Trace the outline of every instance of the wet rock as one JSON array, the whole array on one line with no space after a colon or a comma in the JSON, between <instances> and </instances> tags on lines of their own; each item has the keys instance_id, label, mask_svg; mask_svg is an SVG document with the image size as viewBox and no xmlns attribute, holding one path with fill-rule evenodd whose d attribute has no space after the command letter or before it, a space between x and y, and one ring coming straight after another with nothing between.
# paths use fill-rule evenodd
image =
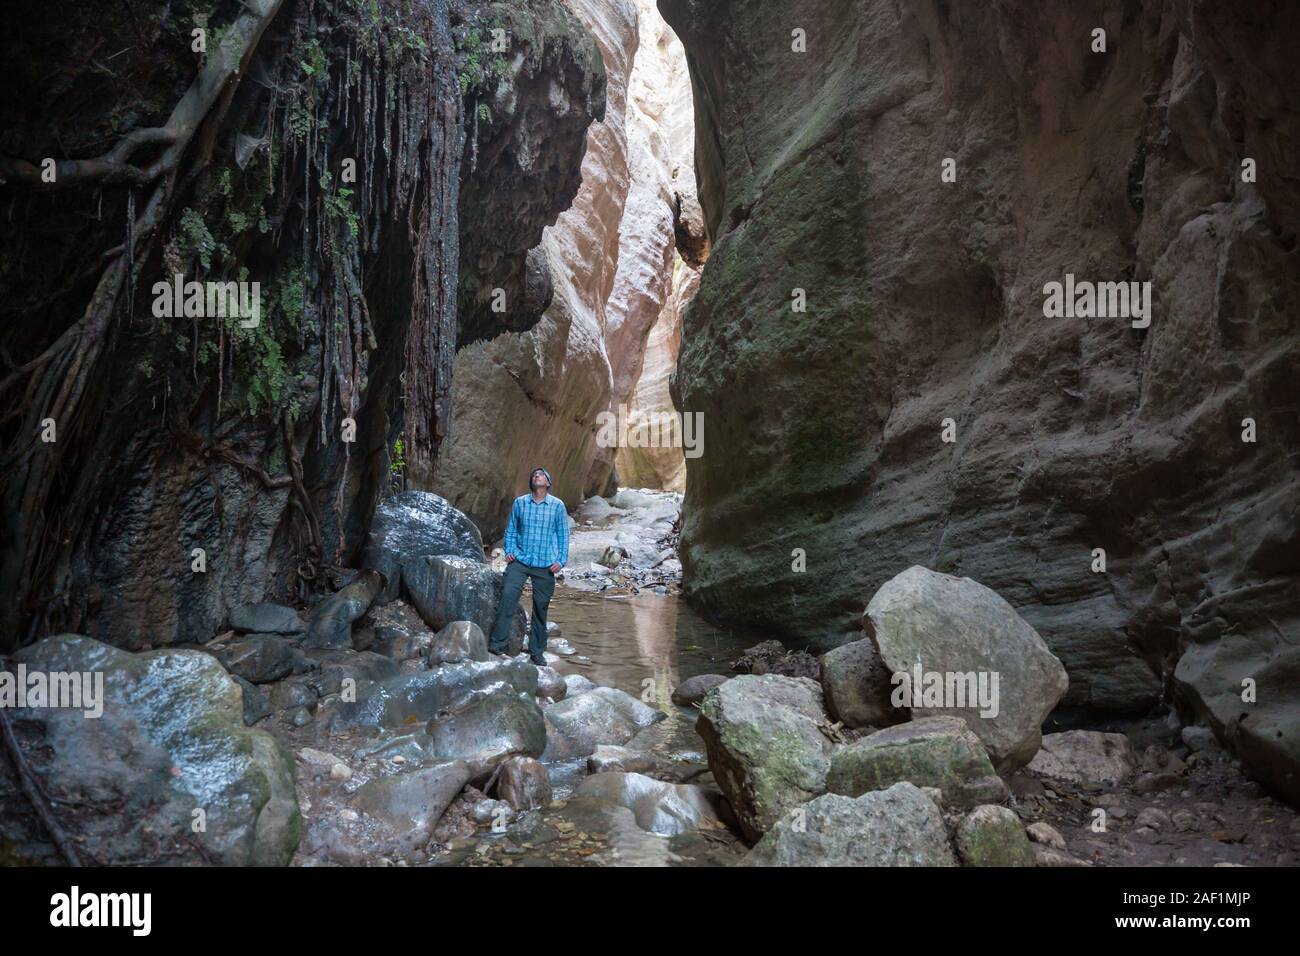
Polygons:
<instances>
[{"instance_id":1,"label":"wet rock","mask_svg":"<svg viewBox=\"0 0 1300 956\"><path fill-rule=\"evenodd\" d=\"M76 806L76 844L87 858L102 865L139 862L142 847L149 847L149 862L174 865L214 861L229 865L286 865L298 845L300 823L292 758L268 732L245 727L240 687L211 655L192 651L126 652L78 635L53 636L19 651L12 658L35 671L103 674L103 715L87 720L81 709L25 708L14 712L14 728L45 793L58 805ZM26 841L8 830L20 825L18 813L0 813L0 837L19 843ZM206 812L206 831L193 832L194 809Z\"/></svg>"},{"instance_id":2,"label":"wet rock","mask_svg":"<svg viewBox=\"0 0 1300 956\"><path fill-rule=\"evenodd\" d=\"M427 726L431 749L437 757L464 759L476 778L513 755L540 756L546 747L547 733L542 711L531 694L513 692L503 684L483 691L466 694L448 707L439 709Z\"/></svg>"},{"instance_id":3,"label":"wet rock","mask_svg":"<svg viewBox=\"0 0 1300 956\"><path fill-rule=\"evenodd\" d=\"M316 669L302 677L301 681L312 688L320 699L342 693L346 686L355 691L364 682L374 682L396 677L401 673L401 668L397 662L388 657L368 651L356 653L344 651L315 651Z\"/></svg>"},{"instance_id":4,"label":"wet rock","mask_svg":"<svg viewBox=\"0 0 1300 956\"><path fill-rule=\"evenodd\" d=\"M334 768L341 767L347 771L347 765L342 759L331 753L311 748L303 748L298 751L298 757L312 777L334 776Z\"/></svg>"},{"instance_id":5,"label":"wet rock","mask_svg":"<svg viewBox=\"0 0 1300 956\"><path fill-rule=\"evenodd\" d=\"M640 829L663 836L670 837L701 829L724 829L717 803L719 798L700 787L687 784L674 784L656 780L638 773L610 772L587 777L577 787L571 800L575 810L581 813L587 804L621 806L631 811Z\"/></svg>"},{"instance_id":6,"label":"wet rock","mask_svg":"<svg viewBox=\"0 0 1300 956\"><path fill-rule=\"evenodd\" d=\"M890 699L893 688L890 672L882 660L874 643L869 638L842 645L827 652L821 658L821 679L828 712L832 718L854 728L887 726L906 718L906 713L891 705Z\"/></svg>"},{"instance_id":7,"label":"wet rock","mask_svg":"<svg viewBox=\"0 0 1300 956\"><path fill-rule=\"evenodd\" d=\"M378 571L368 570L360 573L350 584L313 607L308 614L308 633L303 642L304 647L321 648L352 648L352 623L363 616L384 586L383 578Z\"/></svg>"},{"instance_id":8,"label":"wet rock","mask_svg":"<svg viewBox=\"0 0 1300 956\"><path fill-rule=\"evenodd\" d=\"M746 866L956 866L938 806L910 783L899 783L885 790L870 792L856 798L828 793L784 812L739 865Z\"/></svg>"},{"instance_id":9,"label":"wet rock","mask_svg":"<svg viewBox=\"0 0 1300 956\"><path fill-rule=\"evenodd\" d=\"M623 744L632 738L638 731L664 718L664 713L649 707L624 692L614 688L598 686L575 696L569 696L546 707L547 747L542 759L548 761L573 759L590 755L602 744Z\"/></svg>"},{"instance_id":10,"label":"wet rock","mask_svg":"<svg viewBox=\"0 0 1300 956\"><path fill-rule=\"evenodd\" d=\"M470 813L470 817L476 824L501 829L514 819L516 811L507 801L487 798L475 803Z\"/></svg>"},{"instance_id":11,"label":"wet rock","mask_svg":"<svg viewBox=\"0 0 1300 956\"><path fill-rule=\"evenodd\" d=\"M403 572L407 592L423 619L437 631L456 621L471 621L487 636L493 629L503 586L503 575L487 564L462 557L443 555L417 558L407 564ZM521 606L516 609L507 644L509 654L519 653L525 641L526 617Z\"/></svg>"},{"instance_id":12,"label":"wet rock","mask_svg":"<svg viewBox=\"0 0 1300 956\"><path fill-rule=\"evenodd\" d=\"M991 805L977 806L958 823L955 834L955 841L959 855L964 865L985 867L1035 866L1034 854L1022 824L1014 812L1006 807Z\"/></svg>"},{"instance_id":13,"label":"wet rock","mask_svg":"<svg viewBox=\"0 0 1300 956\"><path fill-rule=\"evenodd\" d=\"M538 695L554 701L562 700L567 696L568 688L565 678L552 667L538 667Z\"/></svg>"},{"instance_id":14,"label":"wet rock","mask_svg":"<svg viewBox=\"0 0 1300 956\"><path fill-rule=\"evenodd\" d=\"M521 811L546 807L551 803L552 790L548 771L539 761L530 757L516 756L502 762L496 790L497 796L515 810Z\"/></svg>"},{"instance_id":15,"label":"wet rock","mask_svg":"<svg viewBox=\"0 0 1300 956\"><path fill-rule=\"evenodd\" d=\"M455 555L480 563L486 563L481 535L471 520L439 495L421 491L410 491L386 498L376 508L362 554L362 567L377 569L388 581L379 599L383 603L399 598L406 583L404 572L408 565L425 556Z\"/></svg>"},{"instance_id":16,"label":"wet rock","mask_svg":"<svg viewBox=\"0 0 1300 956\"><path fill-rule=\"evenodd\" d=\"M479 626L469 621L453 621L441 629L435 636L430 648L429 663L432 668L449 663L460 663L464 661L487 661L489 657L486 636Z\"/></svg>"},{"instance_id":17,"label":"wet rock","mask_svg":"<svg viewBox=\"0 0 1300 956\"><path fill-rule=\"evenodd\" d=\"M589 774L616 772L643 773L659 769L664 761L654 753L621 746L601 745L588 757L586 766Z\"/></svg>"},{"instance_id":18,"label":"wet rock","mask_svg":"<svg viewBox=\"0 0 1300 956\"><path fill-rule=\"evenodd\" d=\"M368 650L399 662L418 658L427 653L434 640L434 633L419 615L417 611L404 601L396 600L385 604L373 604L365 618L374 634L373 642L367 647L361 647L357 639L358 629L354 628L353 647L358 650Z\"/></svg>"},{"instance_id":19,"label":"wet rock","mask_svg":"<svg viewBox=\"0 0 1300 956\"><path fill-rule=\"evenodd\" d=\"M355 702L334 701L329 723L335 731L356 730L376 736L386 730L409 729L414 725L423 725L441 712L454 713L475 698L503 694L528 698L525 702L536 708L533 698L536 692L536 668L525 662L512 659L493 659L485 662L467 661L409 674L400 674L383 680L358 682Z\"/></svg>"},{"instance_id":20,"label":"wet rock","mask_svg":"<svg viewBox=\"0 0 1300 956\"><path fill-rule=\"evenodd\" d=\"M786 811L824 792L832 743L822 733L819 725L826 722L820 685L809 679L769 675L742 675L718 685L703 698L696 729L706 743L709 766L736 814L742 830L749 839L756 839L772 827Z\"/></svg>"},{"instance_id":21,"label":"wet rock","mask_svg":"<svg viewBox=\"0 0 1300 956\"><path fill-rule=\"evenodd\" d=\"M908 781L919 787L935 787L941 791L945 808L966 809L984 803L999 802L1007 798L1007 787L996 774L980 741L959 717L927 717L885 729L836 750L832 755L826 785L827 791L855 797L868 791L885 789L900 781Z\"/></svg>"},{"instance_id":22,"label":"wet rock","mask_svg":"<svg viewBox=\"0 0 1300 956\"><path fill-rule=\"evenodd\" d=\"M736 672L760 675L772 673L783 676L809 678L813 680L820 680L820 660L802 651L789 651L777 640L768 640L746 650L733 664L733 668Z\"/></svg>"},{"instance_id":23,"label":"wet rock","mask_svg":"<svg viewBox=\"0 0 1300 956\"><path fill-rule=\"evenodd\" d=\"M353 807L385 825L391 832L394 844L403 852L411 853L428 842L440 817L470 779L470 768L463 761L450 761L432 766L417 768L370 781L358 789L351 802Z\"/></svg>"},{"instance_id":24,"label":"wet rock","mask_svg":"<svg viewBox=\"0 0 1300 956\"><path fill-rule=\"evenodd\" d=\"M563 676L566 687L566 697L573 697L590 691L594 689L598 686L591 680L580 674L571 674Z\"/></svg>"},{"instance_id":25,"label":"wet rock","mask_svg":"<svg viewBox=\"0 0 1300 956\"><path fill-rule=\"evenodd\" d=\"M1122 734L1079 730L1047 735L1042 738L1041 748L1028 765L1026 770L1044 777L1076 784L1112 785L1123 782L1134 772L1136 760L1129 739Z\"/></svg>"},{"instance_id":26,"label":"wet rock","mask_svg":"<svg viewBox=\"0 0 1300 956\"><path fill-rule=\"evenodd\" d=\"M232 609L230 613L230 626L235 630L241 632L295 635L305 633L307 625L294 609L278 604L265 602L239 606Z\"/></svg>"},{"instance_id":27,"label":"wet rock","mask_svg":"<svg viewBox=\"0 0 1300 956\"><path fill-rule=\"evenodd\" d=\"M1031 842L1062 851L1066 850L1066 841L1060 832L1054 827L1043 821L1037 821L1026 826L1026 834Z\"/></svg>"},{"instance_id":28,"label":"wet rock","mask_svg":"<svg viewBox=\"0 0 1300 956\"><path fill-rule=\"evenodd\" d=\"M704 674L688 678L676 686L672 692L671 697L672 702L682 706L690 706L697 707L704 697L710 690L729 679L726 675Z\"/></svg>"},{"instance_id":29,"label":"wet rock","mask_svg":"<svg viewBox=\"0 0 1300 956\"><path fill-rule=\"evenodd\" d=\"M265 684L281 679L292 672L294 665L294 649L283 637L272 635L251 634L230 642L216 654L217 658L230 673L253 684Z\"/></svg>"},{"instance_id":30,"label":"wet rock","mask_svg":"<svg viewBox=\"0 0 1300 956\"><path fill-rule=\"evenodd\" d=\"M1068 689L1067 673L1034 629L999 595L975 581L913 566L885 583L870 600L862 622L890 671L914 674L917 664L924 674L988 676L988 689L992 691L992 675L997 675L996 715L983 715L977 701L967 700L964 707L924 706L911 708L914 717L944 714L962 717L983 743L998 770L1027 764L1039 748L1041 723Z\"/></svg>"}]
</instances>

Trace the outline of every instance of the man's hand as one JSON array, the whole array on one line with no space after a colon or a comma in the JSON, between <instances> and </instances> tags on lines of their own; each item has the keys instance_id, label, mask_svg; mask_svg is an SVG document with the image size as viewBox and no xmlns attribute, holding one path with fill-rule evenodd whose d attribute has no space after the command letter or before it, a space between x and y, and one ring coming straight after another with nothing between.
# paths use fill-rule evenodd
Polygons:
<instances>
[{"instance_id":1,"label":"man's hand","mask_svg":"<svg viewBox=\"0 0 1300 956\"><path fill-rule=\"evenodd\" d=\"M558 574L561 569L561 565L558 563L553 563L549 568L552 574Z\"/></svg>"},{"instance_id":2,"label":"man's hand","mask_svg":"<svg viewBox=\"0 0 1300 956\"><path fill-rule=\"evenodd\" d=\"M507 564L512 563L516 560L515 556L512 554L506 554L506 560Z\"/></svg>"}]
</instances>

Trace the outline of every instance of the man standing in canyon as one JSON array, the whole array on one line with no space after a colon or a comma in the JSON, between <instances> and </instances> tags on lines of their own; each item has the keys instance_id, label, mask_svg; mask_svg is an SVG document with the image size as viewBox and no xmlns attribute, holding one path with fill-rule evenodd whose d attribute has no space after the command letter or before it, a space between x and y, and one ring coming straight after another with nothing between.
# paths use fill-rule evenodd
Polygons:
<instances>
[{"instance_id":1,"label":"man standing in canyon","mask_svg":"<svg viewBox=\"0 0 1300 956\"><path fill-rule=\"evenodd\" d=\"M539 467L532 471L529 481L531 493L519 496L513 503L505 532L504 549L507 566L504 576L504 587L488 649L495 654L505 654L512 617L527 578L532 578L532 616L528 647L530 659L538 667L546 665L544 654L547 642L547 609L555 587L555 577L568 559L568 517L564 502L548 494L552 478L545 468Z\"/></svg>"}]
</instances>

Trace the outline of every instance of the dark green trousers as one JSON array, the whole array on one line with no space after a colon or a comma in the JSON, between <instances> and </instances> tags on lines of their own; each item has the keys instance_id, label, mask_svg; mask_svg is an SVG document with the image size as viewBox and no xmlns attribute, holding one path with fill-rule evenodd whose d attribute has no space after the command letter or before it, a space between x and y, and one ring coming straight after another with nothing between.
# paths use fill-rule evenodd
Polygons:
<instances>
[{"instance_id":1,"label":"dark green trousers","mask_svg":"<svg viewBox=\"0 0 1300 956\"><path fill-rule=\"evenodd\" d=\"M503 593L490 639L490 649L496 652L505 652L514 611L518 605L526 579L532 578L532 617L528 645L530 656L535 660L542 657L547 645L547 609L555 588L555 575L546 567L533 567L516 560L509 563L504 573Z\"/></svg>"}]
</instances>

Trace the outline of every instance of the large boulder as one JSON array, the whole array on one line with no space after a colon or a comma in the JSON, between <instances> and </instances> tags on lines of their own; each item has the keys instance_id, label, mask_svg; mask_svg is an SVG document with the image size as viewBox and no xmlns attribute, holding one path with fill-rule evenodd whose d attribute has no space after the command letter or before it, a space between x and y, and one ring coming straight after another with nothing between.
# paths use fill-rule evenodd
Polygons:
<instances>
[{"instance_id":1,"label":"large boulder","mask_svg":"<svg viewBox=\"0 0 1300 956\"><path fill-rule=\"evenodd\" d=\"M407 564L403 572L406 592L424 620L437 631L454 621L472 621L488 636L492 632L504 585L503 574L492 569L490 565L454 555L420 557ZM514 610L507 648L510 654L518 653L524 645L527 619L521 606Z\"/></svg>"},{"instance_id":2,"label":"large boulder","mask_svg":"<svg viewBox=\"0 0 1300 956\"><path fill-rule=\"evenodd\" d=\"M1026 768L1031 772L1044 777L1069 783L1099 786L1120 784L1133 773L1137 765L1137 759L1128 737L1123 734L1076 730L1043 736L1040 749Z\"/></svg>"},{"instance_id":3,"label":"large boulder","mask_svg":"<svg viewBox=\"0 0 1300 956\"><path fill-rule=\"evenodd\" d=\"M60 635L37 642L13 656L30 671L102 677L102 713L88 718L81 709L42 707L13 710L15 733L46 795L75 821L76 846L89 862L105 865L136 863L143 859L162 864L286 865L295 852L301 824L291 755L266 731L246 727L240 687L211 654L184 650L129 653L82 636ZM26 807L0 804L0 843L22 846ZM199 809L204 812L205 828L193 828Z\"/></svg>"},{"instance_id":4,"label":"large boulder","mask_svg":"<svg viewBox=\"0 0 1300 956\"><path fill-rule=\"evenodd\" d=\"M470 779L471 770L463 761L445 761L369 781L358 789L352 800L353 806L384 826L400 852L412 853L428 842L439 819Z\"/></svg>"},{"instance_id":5,"label":"large boulder","mask_svg":"<svg viewBox=\"0 0 1300 956\"><path fill-rule=\"evenodd\" d=\"M468 694L448 708L439 710L429 723L427 729L433 754L440 758L458 758L466 761L476 777L514 756L540 757L547 744L546 726L541 709L531 695L495 688L488 691Z\"/></svg>"},{"instance_id":6,"label":"large boulder","mask_svg":"<svg viewBox=\"0 0 1300 956\"><path fill-rule=\"evenodd\" d=\"M890 704L892 686L889 668L885 665L875 644L869 638L842 645L827 652L821 659L821 678L827 709L831 717L852 728L888 726L905 718L905 713Z\"/></svg>"},{"instance_id":7,"label":"large boulder","mask_svg":"<svg viewBox=\"0 0 1300 956\"><path fill-rule=\"evenodd\" d=\"M945 714L961 717L984 744L997 769L1027 764L1039 747L1042 723L1069 687L1066 672L1035 630L998 594L974 581L913 566L885 583L871 599L862 622L889 670L908 679L895 690L911 692L899 695L914 717ZM952 678L960 679L952 686L965 689L965 701L944 694L939 706L915 706L934 677L946 686ZM989 692L989 701L980 702L972 684L980 681ZM960 677L974 679L962 685Z\"/></svg>"},{"instance_id":8,"label":"large boulder","mask_svg":"<svg viewBox=\"0 0 1300 956\"><path fill-rule=\"evenodd\" d=\"M585 809L581 804L614 805L625 807L632 812L639 828L668 838L700 829L724 829L717 793L711 794L702 787L686 784L672 784L633 772L605 772L588 777L579 784L572 798L578 811Z\"/></svg>"},{"instance_id":9,"label":"large boulder","mask_svg":"<svg viewBox=\"0 0 1300 956\"><path fill-rule=\"evenodd\" d=\"M1225 742L1246 764L1251 775L1294 804L1300 804L1300 693L1300 647L1282 642L1287 625L1275 626L1276 642L1251 634L1224 635L1216 642L1198 642L1188 646L1177 663L1173 679L1179 698L1205 719L1218 740ZM1232 620L1252 620L1261 617L1257 607L1235 616ZM1253 687L1253 694L1245 695L1246 687ZM1291 553L1300 552L1292 542Z\"/></svg>"},{"instance_id":10,"label":"large boulder","mask_svg":"<svg viewBox=\"0 0 1300 956\"><path fill-rule=\"evenodd\" d=\"M640 730L664 719L666 714L648 706L630 695L615 688L598 686L584 692L570 695L545 707L547 743L543 759L549 761L563 761L591 755L602 745L620 745L626 743Z\"/></svg>"},{"instance_id":11,"label":"large boulder","mask_svg":"<svg viewBox=\"0 0 1300 956\"><path fill-rule=\"evenodd\" d=\"M702 701L696 728L705 741L710 768L733 809L747 838L757 839L777 822L787 810L825 792L832 743L820 730L826 721L820 685L809 679L769 674L737 676L713 688Z\"/></svg>"},{"instance_id":12,"label":"large boulder","mask_svg":"<svg viewBox=\"0 0 1300 956\"><path fill-rule=\"evenodd\" d=\"M443 498L430 492L409 491L384 499L376 508L362 553L362 567L376 569L384 575L387 583L379 599L384 603L401 596L405 581L403 572L407 566L421 557L437 555L456 555L482 564L486 562L481 535L472 521Z\"/></svg>"},{"instance_id":13,"label":"large boulder","mask_svg":"<svg viewBox=\"0 0 1300 956\"><path fill-rule=\"evenodd\" d=\"M493 659L485 662L467 661L409 673L402 673L376 681L357 680L354 701L331 700L330 728L336 732L355 731L374 736L381 733L425 724L441 714L457 714L480 698L503 694L525 699L521 701L536 710L536 668L526 662L513 659Z\"/></svg>"},{"instance_id":14,"label":"large boulder","mask_svg":"<svg viewBox=\"0 0 1300 956\"><path fill-rule=\"evenodd\" d=\"M1015 813L1004 806L985 805L976 807L959 821L954 839L962 862L967 865L985 867L1036 866L1035 857L1024 827Z\"/></svg>"},{"instance_id":15,"label":"large boulder","mask_svg":"<svg viewBox=\"0 0 1300 956\"><path fill-rule=\"evenodd\" d=\"M933 787L942 791L944 807L960 809L1005 800L1008 789L995 772L981 742L959 717L927 717L885 729L837 750L832 756L826 783L829 792L852 796L875 790L883 790L898 782L907 781L919 787Z\"/></svg>"},{"instance_id":16,"label":"large boulder","mask_svg":"<svg viewBox=\"0 0 1300 956\"><path fill-rule=\"evenodd\" d=\"M872 791L856 798L828 793L783 814L743 860L742 866L956 866L938 806L911 783L901 782L883 791Z\"/></svg>"}]
</instances>

